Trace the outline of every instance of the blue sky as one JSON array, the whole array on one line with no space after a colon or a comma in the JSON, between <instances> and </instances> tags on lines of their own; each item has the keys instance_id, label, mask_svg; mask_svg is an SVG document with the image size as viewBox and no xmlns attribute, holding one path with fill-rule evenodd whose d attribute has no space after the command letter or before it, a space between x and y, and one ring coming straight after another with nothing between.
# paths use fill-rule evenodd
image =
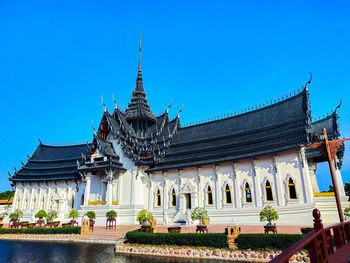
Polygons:
<instances>
[{"instance_id":1,"label":"blue sky","mask_svg":"<svg viewBox=\"0 0 350 263\"><path fill-rule=\"evenodd\" d=\"M97 126L104 111L99 97L103 94L105 102L109 108L113 108L112 93L121 107L126 107L135 85L137 70L139 26L142 26L142 62L144 85L150 105L155 113L163 112L173 98L172 114L176 114L183 104L182 123L233 111L272 99L298 89L308 80L310 71L314 74L310 90L312 115L317 117L336 107L341 95L343 103L339 111L341 133L350 138L350 96L349 92L350 70L350 4L346 1L144 1L135 2L121 1L32 1L0 0L0 137L2 141L0 164L0 191L9 189L7 170L13 171L13 166L20 167L20 160L26 161L26 153L32 154L37 146L39 137L43 142L77 142L91 139L91 120ZM324 163L317 172L321 189L326 189L331 182ZM342 170L344 182L350 181L350 152L346 151Z\"/></svg>"}]
</instances>

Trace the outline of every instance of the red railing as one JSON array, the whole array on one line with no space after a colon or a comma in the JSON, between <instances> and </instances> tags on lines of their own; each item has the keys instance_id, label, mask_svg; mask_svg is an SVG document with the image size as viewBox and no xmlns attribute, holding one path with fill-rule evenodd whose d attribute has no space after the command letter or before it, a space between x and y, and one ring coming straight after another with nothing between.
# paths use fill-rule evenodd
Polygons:
<instances>
[{"instance_id":1,"label":"red railing","mask_svg":"<svg viewBox=\"0 0 350 263\"><path fill-rule=\"evenodd\" d=\"M334 262L339 263L346 262L350 262L350 221L336 224L324 228L322 223L320 211L317 209L313 209L314 225L314 230L288 248L283 252L270 261L270 263L287 263L291 257L303 248L307 248L309 252L310 260L313 263L329 263ZM334 237L334 245L333 243L332 234Z\"/></svg>"}]
</instances>

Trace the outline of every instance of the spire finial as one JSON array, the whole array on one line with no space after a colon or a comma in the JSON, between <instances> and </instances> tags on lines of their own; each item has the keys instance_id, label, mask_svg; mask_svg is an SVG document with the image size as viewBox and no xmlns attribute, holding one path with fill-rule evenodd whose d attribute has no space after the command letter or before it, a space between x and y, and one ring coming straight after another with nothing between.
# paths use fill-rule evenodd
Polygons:
<instances>
[{"instance_id":1,"label":"spire finial","mask_svg":"<svg viewBox=\"0 0 350 263\"><path fill-rule=\"evenodd\" d=\"M141 72L141 35L142 29L140 26L140 31L139 46L139 61L138 68L140 74Z\"/></svg>"}]
</instances>

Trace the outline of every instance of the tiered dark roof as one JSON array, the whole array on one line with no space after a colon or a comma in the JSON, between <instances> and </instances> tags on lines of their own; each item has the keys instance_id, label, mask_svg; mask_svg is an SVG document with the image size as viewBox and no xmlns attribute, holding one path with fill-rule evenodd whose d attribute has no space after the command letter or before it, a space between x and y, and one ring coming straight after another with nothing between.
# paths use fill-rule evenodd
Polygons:
<instances>
[{"instance_id":1,"label":"tiered dark roof","mask_svg":"<svg viewBox=\"0 0 350 263\"><path fill-rule=\"evenodd\" d=\"M302 92L281 102L242 114L236 116L179 129L176 137L171 144L169 149L162 160L158 163L150 165L148 172L162 171L172 169L179 169L187 167L199 166L207 164L214 164L258 157L261 156L274 154L300 148L301 144L308 142L308 136L311 130L309 99L307 89L304 89Z\"/></svg>"},{"instance_id":2,"label":"tiered dark roof","mask_svg":"<svg viewBox=\"0 0 350 263\"><path fill-rule=\"evenodd\" d=\"M82 160L82 156L89 154L92 146L91 144L84 144L65 146L58 146L46 145L40 142L39 145L34 153L22 167L19 171L15 171L15 174L9 179L14 182L34 182L58 180L76 180L80 179L80 176L77 165L77 161Z\"/></svg>"},{"instance_id":3,"label":"tiered dark roof","mask_svg":"<svg viewBox=\"0 0 350 263\"><path fill-rule=\"evenodd\" d=\"M112 169L112 170L125 171L125 169L122 164L119 160L119 156L114 151L112 143L105 140L101 138L97 135L94 135L94 139L92 145L92 149L89 155L85 156L83 161L79 162L78 170L82 172L87 172ZM91 155L97 152L98 150L99 156L92 160Z\"/></svg>"}]
</instances>

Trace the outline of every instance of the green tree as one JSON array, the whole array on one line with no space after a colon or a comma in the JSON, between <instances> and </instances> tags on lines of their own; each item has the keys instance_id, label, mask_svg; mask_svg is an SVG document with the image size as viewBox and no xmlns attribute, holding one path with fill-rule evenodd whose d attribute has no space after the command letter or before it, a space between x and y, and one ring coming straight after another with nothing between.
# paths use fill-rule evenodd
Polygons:
<instances>
[{"instance_id":1,"label":"green tree","mask_svg":"<svg viewBox=\"0 0 350 263\"><path fill-rule=\"evenodd\" d=\"M149 223L151 219L152 220L154 219L153 214L146 209L144 209L140 211L137 216L137 220L141 225L145 225Z\"/></svg>"},{"instance_id":2,"label":"green tree","mask_svg":"<svg viewBox=\"0 0 350 263\"><path fill-rule=\"evenodd\" d=\"M350 182L346 182L344 185L344 187L346 195L350 196Z\"/></svg>"},{"instance_id":3,"label":"green tree","mask_svg":"<svg viewBox=\"0 0 350 263\"><path fill-rule=\"evenodd\" d=\"M0 193L0 200L8 200L12 197L14 196L14 192L12 191L8 191L10 190L3 192Z\"/></svg>"},{"instance_id":4,"label":"green tree","mask_svg":"<svg viewBox=\"0 0 350 263\"><path fill-rule=\"evenodd\" d=\"M268 221L268 225L272 225L272 221L275 221L279 219L279 216L276 210L269 205L268 205L263 208L263 209L260 213L260 220L261 222Z\"/></svg>"},{"instance_id":5,"label":"green tree","mask_svg":"<svg viewBox=\"0 0 350 263\"><path fill-rule=\"evenodd\" d=\"M47 221L51 221L56 218L58 217L57 212L53 210L48 212L46 217L47 219Z\"/></svg>"},{"instance_id":6,"label":"green tree","mask_svg":"<svg viewBox=\"0 0 350 263\"><path fill-rule=\"evenodd\" d=\"M113 219L117 217L117 212L115 210L111 210L106 213L106 217L110 219Z\"/></svg>"},{"instance_id":7,"label":"green tree","mask_svg":"<svg viewBox=\"0 0 350 263\"><path fill-rule=\"evenodd\" d=\"M35 217L41 219L45 217L47 217L47 212L46 214L45 210L42 210L38 211L35 215Z\"/></svg>"},{"instance_id":8,"label":"green tree","mask_svg":"<svg viewBox=\"0 0 350 263\"><path fill-rule=\"evenodd\" d=\"M11 219L13 219L17 220L23 216L23 212L21 210L17 209L15 209L15 211L9 215L10 220Z\"/></svg>"},{"instance_id":9,"label":"green tree","mask_svg":"<svg viewBox=\"0 0 350 263\"><path fill-rule=\"evenodd\" d=\"M74 221L79 215L76 209L72 209L69 214L69 218L73 218Z\"/></svg>"},{"instance_id":10,"label":"green tree","mask_svg":"<svg viewBox=\"0 0 350 263\"><path fill-rule=\"evenodd\" d=\"M350 220L350 205L344 209L344 215L346 220Z\"/></svg>"},{"instance_id":11,"label":"green tree","mask_svg":"<svg viewBox=\"0 0 350 263\"><path fill-rule=\"evenodd\" d=\"M96 217L96 216L95 212L91 211L88 211L85 215L91 220L95 219Z\"/></svg>"},{"instance_id":12,"label":"green tree","mask_svg":"<svg viewBox=\"0 0 350 263\"><path fill-rule=\"evenodd\" d=\"M200 221L205 218L208 218L208 212L205 208L197 207L192 211L191 215L191 219L194 220L200 220Z\"/></svg>"}]
</instances>

